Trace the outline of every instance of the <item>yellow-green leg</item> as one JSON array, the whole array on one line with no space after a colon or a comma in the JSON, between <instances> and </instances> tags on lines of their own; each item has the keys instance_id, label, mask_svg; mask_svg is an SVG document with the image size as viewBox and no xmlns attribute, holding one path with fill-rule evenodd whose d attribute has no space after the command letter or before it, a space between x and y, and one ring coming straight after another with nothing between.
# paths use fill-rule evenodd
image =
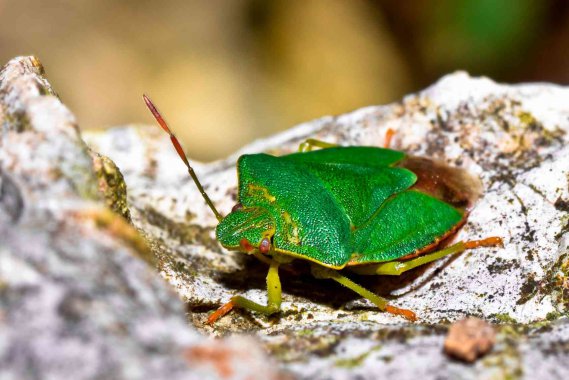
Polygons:
<instances>
[{"instance_id":1,"label":"yellow-green leg","mask_svg":"<svg viewBox=\"0 0 569 380\"><path fill-rule=\"evenodd\" d=\"M325 279L331 279L337 282L367 299L377 306L380 310L388 312L392 314L400 315L409 320L414 321L417 319L415 315L412 311L406 309L402 309L389 305L387 300L375 294L342 275L337 271L315 265L312 265L312 273L316 278Z\"/></svg>"},{"instance_id":2,"label":"yellow-green leg","mask_svg":"<svg viewBox=\"0 0 569 380\"><path fill-rule=\"evenodd\" d=\"M330 143L315 139L307 139L299 145L298 152L306 152L311 151L313 147L323 148L321 149L337 147L340 145L336 144ZM386 132L384 144L384 148L389 148L391 144L392 139L396 132L392 129L390 127Z\"/></svg>"},{"instance_id":3,"label":"yellow-green leg","mask_svg":"<svg viewBox=\"0 0 569 380\"><path fill-rule=\"evenodd\" d=\"M279 262L270 259L269 268L266 280L267 286L268 301L266 306L257 303L241 296L235 296L227 303L223 305L208 317L207 323L212 324L236 307L247 309L267 315L270 315L280 311L281 303L281 285L278 273Z\"/></svg>"},{"instance_id":4,"label":"yellow-green leg","mask_svg":"<svg viewBox=\"0 0 569 380\"><path fill-rule=\"evenodd\" d=\"M299 147L298 151L301 152L306 152L311 151L313 147L324 148L331 148L339 146L336 144L325 142L320 140L312 139L307 139L307 140L300 144Z\"/></svg>"},{"instance_id":5,"label":"yellow-green leg","mask_svg":"<svg viewBox=\"0 0 569 380\"><path fill-rule=\"evenodd\" d=\"M481 240L459 242L446 248L403 262L395 261L370 265L349 267L355 273L366 275L399 275L406 271L437 260L445 256L450 255L457 254L469 249L480 247L488 247L502 245L502 239L498 237L492 237Z\"/></svg>"}]
</instances>

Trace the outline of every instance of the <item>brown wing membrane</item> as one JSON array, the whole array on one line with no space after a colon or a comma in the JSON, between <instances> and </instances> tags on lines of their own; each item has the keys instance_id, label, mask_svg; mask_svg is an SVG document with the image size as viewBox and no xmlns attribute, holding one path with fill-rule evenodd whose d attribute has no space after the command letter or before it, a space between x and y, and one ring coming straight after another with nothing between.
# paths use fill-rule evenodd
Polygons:
<instances>
[{"instance_id":1,"label":"brown wing membrane","mask_svg":"<svg viewBox=\"0 0 569 380\"><path fill-rule=\"evenodd\" d=\"M464 212L464 217L461 222L456 225L449 231L437 239L433 243L399 259L402 261L414 258L425 253L432 251L438 247L441 243L450 238L462 227L465 222L469 212L482 192L482 186L479 179L473 176L463 169L451 167L442 162L426 158L413 156L408 156L402 161L398 165L414 172L417 176L417 182L412 187L448 203Z\"/></svg>"},{"instance_id":2,"label":"brown wing membrane","mask_svg":"<svg viewBox=\"0 0 569 380\"><path fill-rule=\"evenodd\" d=\"M480 180L467 172L463 169L451 167L442 162L425 158L412 156L408 156L397 165L409 169L417 175L417 181L412 188L419 190L436 198L450 204L460 210L466 212L470 211L476 201L482 193L482 186Z\"/></svg>"}]
</instances>

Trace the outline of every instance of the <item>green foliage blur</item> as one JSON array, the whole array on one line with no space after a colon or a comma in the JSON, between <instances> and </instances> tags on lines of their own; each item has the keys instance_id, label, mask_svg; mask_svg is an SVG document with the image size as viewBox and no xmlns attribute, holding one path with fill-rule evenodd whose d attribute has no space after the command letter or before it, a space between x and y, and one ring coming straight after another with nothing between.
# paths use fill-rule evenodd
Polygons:
<instances>
[{"instance_id":1,"label":"green foliage blur","mask_svg":"<svg viewBox=\"0 0 569 380\"><path fill-rule=\"evenodd\" d=\"M560 0L223 0L198 1L172 0L165 2L142 0L0 0L0 57L3 63L17 55L36 54L43 63L49 78L63 100L74 111L83 130L136 123L154 123L140 97L144 91L151 96L184 143L190 156L202 160L217 159L255 139L322 115L343 113L360 107L397 101L405 94L423 88L447 73L460 70L506 82L548 81L569 84L569 2Z\"/></svg>"}]
</instances>

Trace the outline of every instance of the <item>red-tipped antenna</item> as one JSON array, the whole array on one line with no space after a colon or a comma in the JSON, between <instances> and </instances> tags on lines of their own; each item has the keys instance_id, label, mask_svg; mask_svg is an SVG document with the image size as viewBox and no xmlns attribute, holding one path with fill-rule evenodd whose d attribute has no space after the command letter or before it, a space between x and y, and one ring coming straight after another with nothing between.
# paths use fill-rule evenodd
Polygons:
<instances>
[{"instance_id":1,"label":"red-tipped antenna","mask_svg":"<svg viewBox=\"0 0 569 380\"><path fill-rule=\"evenodd\" d=\"M188 172L193 180L204 199L219 221L220 221L224 218L221 215L216 209L211 200L204 190L193 169L190 165L188 160L182 147L175 135L171 132L165 121L155 106L149 98L143 93L143 98L147 106L157 121L160 126L165 132L169 134L172 143L175 149L187 168Z\"/></svg>"}]
</instances>

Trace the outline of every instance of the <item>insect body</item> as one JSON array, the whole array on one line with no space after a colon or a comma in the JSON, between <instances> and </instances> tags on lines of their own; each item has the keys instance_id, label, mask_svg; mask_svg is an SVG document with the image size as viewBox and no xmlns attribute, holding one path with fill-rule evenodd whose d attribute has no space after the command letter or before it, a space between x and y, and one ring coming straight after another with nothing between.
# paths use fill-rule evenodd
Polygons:
<instances>
[{"instance_id":1,"label":"insect body","mask_svg":"<svg viewBox=\"0 0 569 380\"><path fill-rule=\"evenodd\" d=\"M494 237L476 241L459 242L444 249L436 250L439 243L451 235L465 223L469 209L479 194L477 181L461 170L449 167L427 159L409 156L402 152L384 148L364 147L341 147L314 140L308 140L301 145L300 152L278 157L265 154L244 155L239 158L237 168L239 178L238 203L226 217L220 215L198 181L178 141L148 98L144 96L146 103L164 130L169 133L173 144L206 201L219 221L216 231L217 240L226 248L251 254L269 265L267 279L268 305L261 305L240 296L234 297L210 316L208 322L213 323L236 306L269 315L280 311L281 291L278 267L295 259L309 260L313 276L337 281L377 305L379 309L415 320L415 313L389 305L387 301L350 280L339 271L346 269L362 274L399 275L405 271L449 255L480 246L493 246L501 244L501 239ZM314 146L321 148L313 151Z\"/></svg>"}]
</instances>

